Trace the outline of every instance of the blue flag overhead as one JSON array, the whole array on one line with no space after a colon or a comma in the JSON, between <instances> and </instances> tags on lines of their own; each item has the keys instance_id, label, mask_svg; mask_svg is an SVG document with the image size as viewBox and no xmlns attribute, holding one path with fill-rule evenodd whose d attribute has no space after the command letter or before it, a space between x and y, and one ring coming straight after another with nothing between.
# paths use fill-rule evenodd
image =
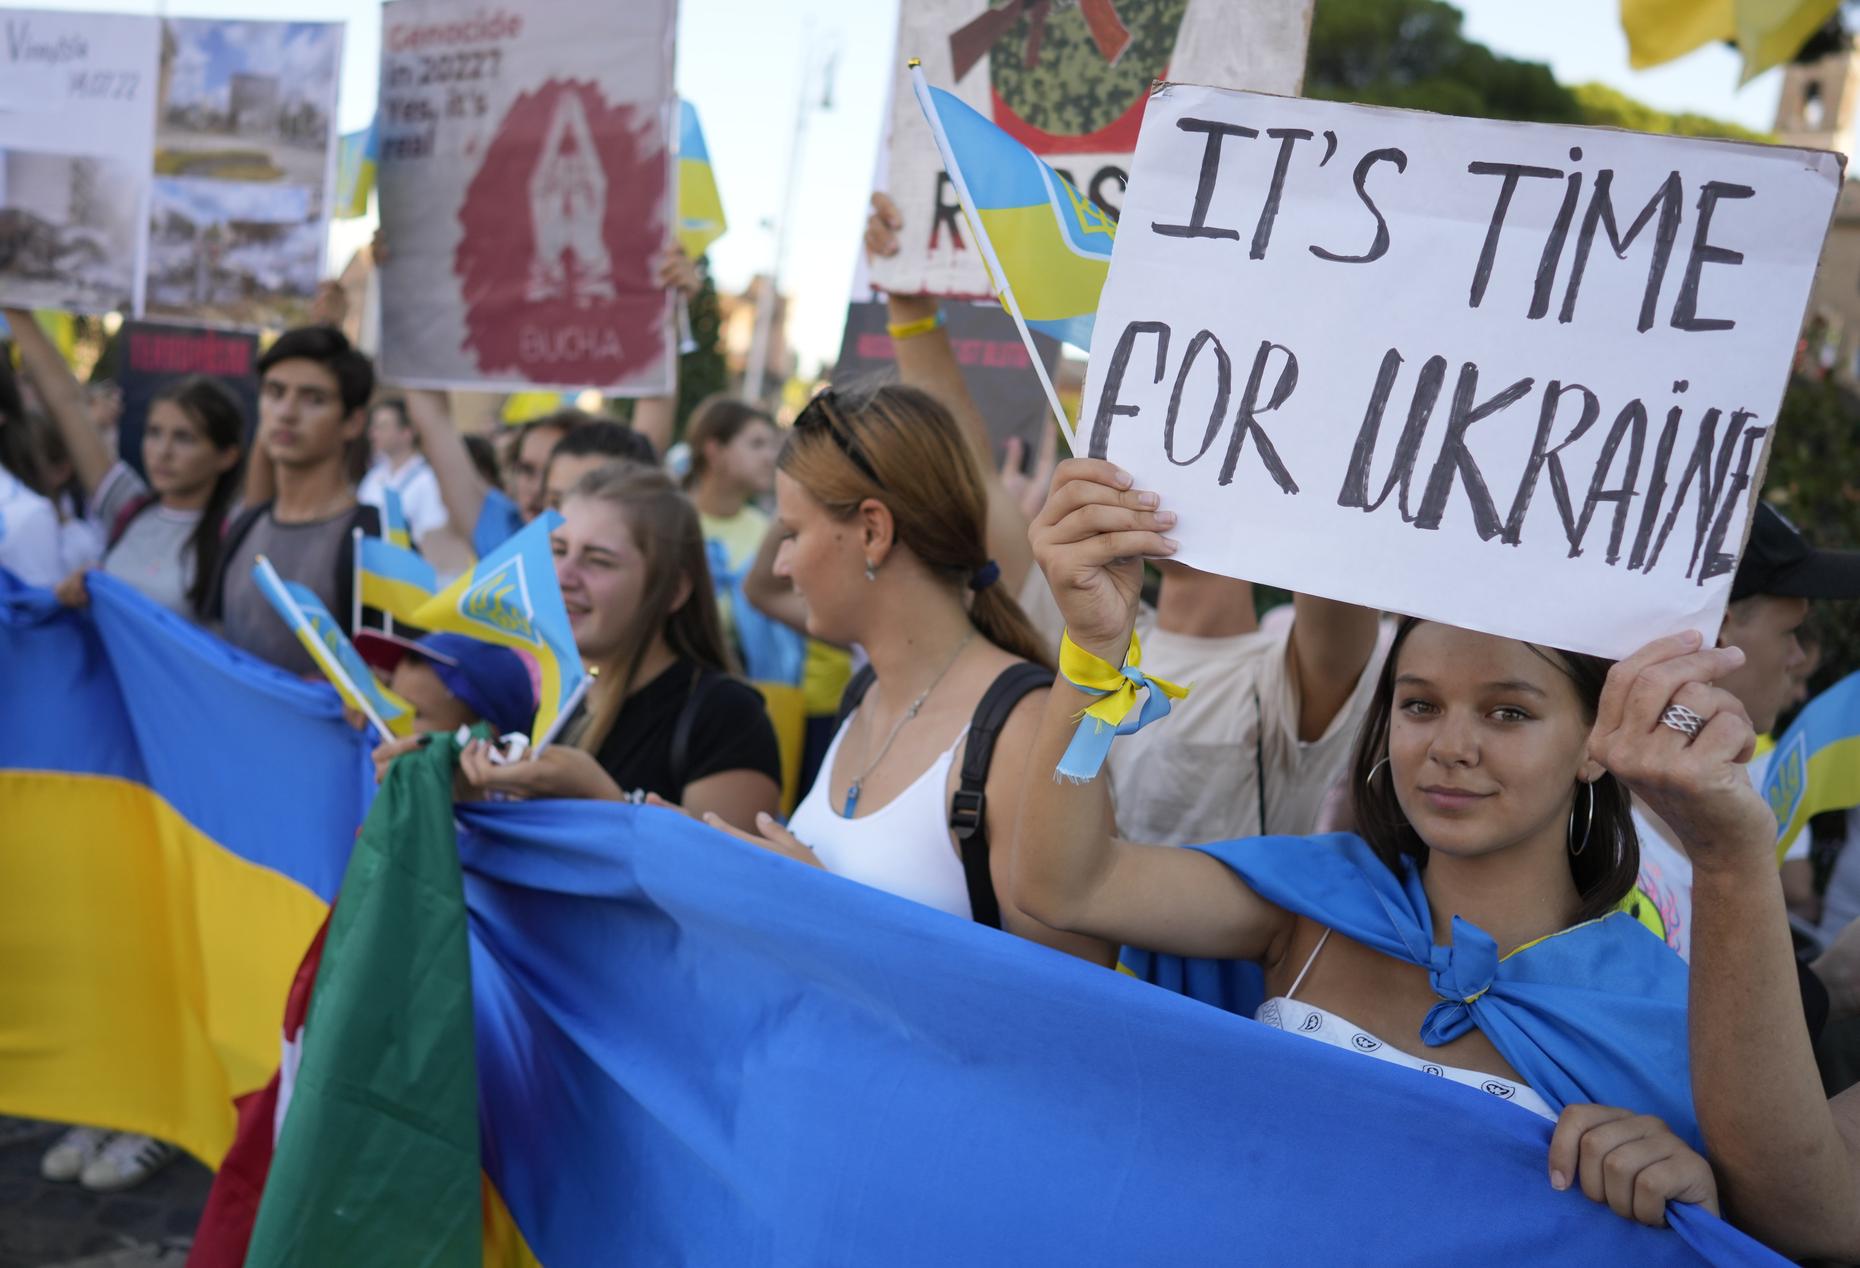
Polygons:
<instances>
[{"instance_id":1,"label":"blue flag overhead","mask_svg":"<svg viewBox=\"0 0 1860 1268\"><path fill-rule=\"evenodd\" d=\"M981 221L970 230L984 241L983 256L1005 305L1016 306L1029 327L1087 350L1112 251L1116 225L1105 213L1032 152L952 94L925 84L920 73L914 76L920 103L953 178Z\"/></svg>"}]
</instances>

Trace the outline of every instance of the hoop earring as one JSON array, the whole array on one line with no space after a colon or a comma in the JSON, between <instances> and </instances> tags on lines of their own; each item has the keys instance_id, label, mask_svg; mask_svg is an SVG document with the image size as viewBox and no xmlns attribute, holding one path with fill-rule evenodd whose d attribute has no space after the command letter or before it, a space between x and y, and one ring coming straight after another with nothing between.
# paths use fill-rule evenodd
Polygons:
<instances>
[{"instance_id":1,"label":"hoop earring","mask_svg":"<svg viewBox=\"0 0 1860 1268\"><path fill-rule=\"evenodd\" d=\"M874 582L877 578L877 564L868 558L864 565L864 577L869 582Z\"/></svg>"},{"instance_id":2,"label":"hoop earring","mask_svg":"<svg viewBox=\"0 0 1860 1268\"><path fill-rule=\"evenodd\" d=\"M1594 783L1584 782L1583 786L1588 792L1584 831L1580 842L1569 850L1572 857L1579 856L1587 846L1592 828L1594 807ZM1573 803L1567 837L1573 837L1575 817Z\"/></svg>"},{"instance_id":3,"label":"hoop earring","mask_svg":"<svg viewBox=\"0 0 1860 1268\"><path fill-rule=\"evenodd\" d=\"M1386 756L1373 766L1371 770L1365 778L1364 784L1365 788L1370 788L1373 784L1375 777L1383 768L1389 764L1390 758Z\"/></svg>"}]
</instances>

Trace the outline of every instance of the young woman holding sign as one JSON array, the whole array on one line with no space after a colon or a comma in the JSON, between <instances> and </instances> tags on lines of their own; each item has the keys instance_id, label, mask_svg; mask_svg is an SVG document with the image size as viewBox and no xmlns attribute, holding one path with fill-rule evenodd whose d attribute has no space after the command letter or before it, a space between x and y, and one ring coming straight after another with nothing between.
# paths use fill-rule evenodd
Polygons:
<instances>
[{"instance_id":1,"label":"young woman holding sign","mask_svg":"<svg viewBox=\"0 0 1860 1268\"><path fill-rule=\"evenodd\" d=\"M1615 909L1634 884L1638 856L1627 792L1592 751L1616 761L1661 743L1661 724L1743 733L1746 756L1753 742L1741 708L1708 684L1740 663L1735 649L1700 649L1695 635L1661 639L1621 666L1412 618L1402 622L1357 743L1353 786L1363 837L1257 838L1181 850L1118 841L1098 764L1108 741L1088 707L1117 722L1145 683L1132 633L1143 559L1172 556L1174 516L1111 463L1076 459L1063 465L1032 533L1036 557L1068 622L1060 675L1032 745L1017 834L1014 901L1035 918L1060 928L1175 956L1258 962L1269 993L1259 1020L1487 1093L1564 1122L1562 1157L1579 1157L1551 1177L1646 1223L1661 1223L1666 1200L1716 1205L1686 1084L1685 968L1648 930ZM1693 797L1717 796L1743 773L1685 769ZM1668 1123L1600 1109L1589 1101L1655 1110Z\"/></svg>"}]
</instances>

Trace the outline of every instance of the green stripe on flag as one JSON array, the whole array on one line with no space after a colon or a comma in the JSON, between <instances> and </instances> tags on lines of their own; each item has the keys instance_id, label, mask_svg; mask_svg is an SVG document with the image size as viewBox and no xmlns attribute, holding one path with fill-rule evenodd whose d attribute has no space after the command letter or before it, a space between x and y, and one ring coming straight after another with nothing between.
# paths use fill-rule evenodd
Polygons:
<instances>
[{"instance_id":1,"label":"green stripe on flag","mask_svg":"<svg viewBox=\"0 0 1860 1268\"><path fill-rule=\"evenodd\" d=\"M357 840L332 917L304 1031L303 1057L254 1228L246 1268L276 1265L410 1266L443 1265L477 1268L482 1258L478 1092L466 920L453 814L452 781L458 745L447 735L394 762Z\"/></svg>"}]
</instances>

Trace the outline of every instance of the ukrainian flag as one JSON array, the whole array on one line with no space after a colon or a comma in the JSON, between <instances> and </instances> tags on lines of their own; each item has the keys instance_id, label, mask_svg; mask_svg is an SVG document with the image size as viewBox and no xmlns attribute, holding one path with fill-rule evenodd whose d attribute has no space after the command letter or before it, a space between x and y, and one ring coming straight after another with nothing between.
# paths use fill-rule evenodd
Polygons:
<instances>
[{"instance_id":1,"label":"ukrainian flag","mask_svg":"<svg viewBox=\"0 0 1860 1268\"><path fill-rule=\"evenodd\" d=\"M234 1135L237 1098L264 1087L277 1065L282 1002L299 962L333 898L374 786L367 738L343 721L337 695L229 647L100 572L89 575L90 607L70 610L0 572L0 754L0 1112L152 1134L215 1166Z\"/></svg>"},{"instance_id":2,"label":"ukrainian flag","mask_svg":"<svg viewBox=\"0 0 1860 1268\"><path fill-rule=\"evenodd\" d=\"M402 501L397 491L387 487L383 492L383 539L393 546L410 551L415 549Z\"/></svg>"},{"instance_id":3,"label":"ukrainian flag","mask_svg":"<svg viewBox=\"0 0 1860 1268\"><path fill-rule=\"evenodd\" d=\"M253 569L256 584L350 708L358 710L387 735L403 736L411 732L414 707L378 682L346 634L315 593L304 586L283 580L262 553Z\"/></svg>"},{"instance_id":4,"label":"ukrainian flag","mask_svg":"<svg viewBox=\"0 0 1860 1268\"><path fill-rule=\"evenodd\" d=\"M539 745L551 736L583 693L587 680L562 601L554 569L549 534L562 523L561 515L549 510L480 561L472 569L409 616L410 623L431 632L452 632L514 649L533 658L540 678L539 707L531 740Z\"/></svg>"},{"instance_id":5,"label":"ukrainian flag","mask_svg":"<svg viewBox=\"0 0 1860 1268\"><path fill-rule=\"evenodd\" d=\"M1029 327L1089 351L1093 323L1112 254L1115 224L1105 213L1033 153L952 94L927 85L920 71L913 71L915 89L1004 307L1018 314Z\"/></svg>"},{"instance_id":6,"label":"ukrainian flag","mask_svg":"<svg viewBox=\"0 0 1860 1268\"><path fill-rule=\"evenodd\" d=\"M725 233L727 226L708 150L695 108L687 101L681 100L677 200L677 238L686 253L693 261L703 256L711 244Z\"/></svg>"},{"instance_id":7,"label":"ukrainian flag","mask_svg":"<svg viewBox=\"0 0 1860 1268\"><path fill-rule=\"evenodd\" d=\"M398 547L383 539L365 536L358 538L355 555L357 575L356 589L364 606L385 612L398 621L413 623L414 612L432 599L438 587L437 574L433 566L413 551Z\"/></svg>"},{"instance_id":8,"label":"ukrainian flag","mask_svg":"<svg viewBox=\"0 0 1860 1268\"><path fill-rule=\"evenodd\" d=\"M379 139L377 118L365 129L341 136L339 141L337 167L337 185L331 213L334 219L351 219L365 216L378 171Z\"/></svg>"},{"instance_id":9,"label":"ukrainian flag","mask_svg":"<svg viewBox=\"0 0 1860 1268\"><path fill-rule=\"evenodd\" d=\"M1778 821L1777 843L1779 860L1811 817L1824 811L1860 806L1860 672L1848 675L1809 703L1777 742L1763 790Z\"/></svg>"}]
</instances>

